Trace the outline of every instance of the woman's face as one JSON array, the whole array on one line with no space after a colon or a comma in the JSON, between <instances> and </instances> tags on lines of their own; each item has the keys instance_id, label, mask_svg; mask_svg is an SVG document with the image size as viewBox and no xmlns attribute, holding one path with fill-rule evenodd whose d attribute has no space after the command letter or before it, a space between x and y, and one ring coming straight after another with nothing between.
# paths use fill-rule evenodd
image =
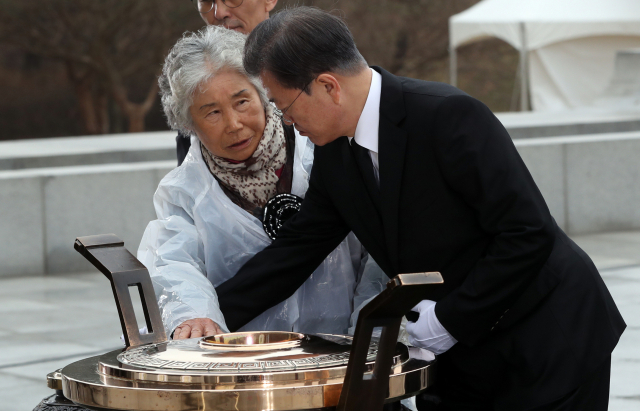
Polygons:
<instances>
[{"instance_id":1,"label":"woman's face","mask_svg":"<svg viewBox=\"0 0 640 411\"><path fill-rule=\"evenodd\" d=\"M200 140L211 153L217 156L237 161L247 160L255 151L263 134L266 122L265 111L256 89L246 77L232 70L224 70L219 72L196 90L190 112L193 121L196 134Z\"/></svg>"}]
</instances>

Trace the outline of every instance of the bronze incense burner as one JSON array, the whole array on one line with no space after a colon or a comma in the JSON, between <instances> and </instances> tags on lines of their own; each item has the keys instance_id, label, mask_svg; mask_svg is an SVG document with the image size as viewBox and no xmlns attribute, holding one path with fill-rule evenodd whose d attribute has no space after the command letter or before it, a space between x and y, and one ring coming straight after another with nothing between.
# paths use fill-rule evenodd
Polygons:
<instances>
[{"instance_id":1,"label":"bronze incense burner","mask_svg":"<svg viewBox=\"0 0 640 411\"><path fill-rule=\"evenodd\" d=\"M167 340L149 275L145 267L124 248L124 243L112 234L77 238L75 248L109 278L111 282L127 347L72 363L49 376L49 387L61 389L61 394L75 405L96 410L167 411L217 410L221 411L242 410L328 410L371 411L382 410L384 403L392 403L421 392L433 383L436 360L424 358L424 351L396 342L402 316L420 301L426 287L443 282L439 273L400 274L391 280L386 289L361 311L354 337L339 335L311 335L287 332L240 332L183 340ZM139 334L129 290L133 286L139 290L149 334ZM375 327L383 327L380 339L371 337Z\"/></svg>"}]
</instances>

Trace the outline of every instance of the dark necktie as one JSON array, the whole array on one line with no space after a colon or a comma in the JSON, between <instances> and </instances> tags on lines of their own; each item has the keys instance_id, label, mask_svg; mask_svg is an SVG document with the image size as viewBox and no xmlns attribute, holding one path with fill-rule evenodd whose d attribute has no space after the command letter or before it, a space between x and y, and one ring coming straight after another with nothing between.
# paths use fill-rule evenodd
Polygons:
<instances>
[{"instance_id":1,"label":"dark necktie","mask_svg":"<svg viewBox=\"0 0 640 411\"><path fill-rule=\"evenodd\" d=\"M369 152L369 150L361 146L353 138L350 145L359 168L361 172L367 189L376 207L380 210L380 192L378 184L375 178L373 164Z\"/></svg>"}]
</instances>

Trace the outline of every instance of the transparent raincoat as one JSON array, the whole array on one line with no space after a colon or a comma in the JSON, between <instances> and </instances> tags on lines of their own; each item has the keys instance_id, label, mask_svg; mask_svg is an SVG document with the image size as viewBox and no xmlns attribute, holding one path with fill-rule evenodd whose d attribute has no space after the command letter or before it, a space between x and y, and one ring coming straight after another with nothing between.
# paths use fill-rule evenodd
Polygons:
<instances>
[{"instance_id":1,"label":"transparent raincoat","mask_svg":"<svg viewBox=\"0 0 640 411\"><path fill-rule=\"evenodd\" d=\"M271 243L258 219L236 205L226 196L202 159L198 141L194 136L190 151L182 165L165 176L154 195L154 204L158 219L150 222L146 229L138 251L138 257L149 270L168 336L184 321L195 318L210 318L228 332L214 288L230 278L254 255ZM389 280L371 259L367 264L367 253L351 233L324 261L304 284L290 298L266 311L244 326L242 330L289 330L311 333L347 334L354 307L361 308L363 302L377 295ZM313 143L296 133L292 193L304 198L313 161ZM372 270L365 275L365 267Z\"/></svg>"}]
</instances>

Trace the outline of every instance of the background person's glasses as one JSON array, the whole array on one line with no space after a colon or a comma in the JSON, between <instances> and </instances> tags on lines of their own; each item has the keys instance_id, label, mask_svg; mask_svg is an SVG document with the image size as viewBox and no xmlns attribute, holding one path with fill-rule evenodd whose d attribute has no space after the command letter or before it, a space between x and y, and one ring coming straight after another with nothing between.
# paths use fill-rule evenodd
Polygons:
<instances>
[{"instance_id":1,"label":"background person's glasses","mask_svg":"<svg viewBox=\"0 0 640 411\"><path fill-rule=\"evenodd\" d=\"M195 5L199 13L204 14L208 13L214 9L215 5L215 0L191 0ZM221 0L225 5L230 8L235 8L241 6L244 0Z\"/></svg>"}]
</instances>

